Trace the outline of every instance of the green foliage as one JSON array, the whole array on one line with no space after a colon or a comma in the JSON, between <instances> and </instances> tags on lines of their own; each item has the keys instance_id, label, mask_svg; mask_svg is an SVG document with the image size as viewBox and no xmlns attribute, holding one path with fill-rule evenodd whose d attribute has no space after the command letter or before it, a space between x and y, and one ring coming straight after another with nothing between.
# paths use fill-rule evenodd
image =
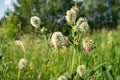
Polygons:
<instances>
[{"instance_id":1,"label":"green foliage","mask_svg":"<svg viewBox=\"0 0 120 80\"><path fill-rule=\"evenodd\" d=\"M20 5L21 6L15 5L14 4L15 12L17 13L21 16L27 20L25 21L21 21L21 23L30 24L30 17L34 16L38 16L41 20L42 21L41 26L42 27L47 27L49 31L53 31L62 30L63 25L62 27L62 25L64 22L65 21L64 16L66 12L71 6L73 1L71 0L26 0L28 1L24 0L17 0ZM27 25L22 25L25 26Z\"/></svg>"},{"instance_id":2,"label":"green foliage","mask_svg":"<svg viewBox=\"0 0 120 80\"><path fill-rule=\"evenodd\" d=\"M20 76L20 80L27 80L31 79L36 80L40 79L43 80L47 80L51 79L52 80L56 80L60 75L64 75L70 79L71 79L71 75L75 75L74 79L72 80L76 80L81 79L78 74L74 73L75 74L70 74L71 70L71 64L74 47L73 46L69 46L71 47L67 49L60 49L60 50L53 48L50 44L48 47L48 44L44 39L40 38L41 39L37 38L34 34L26 34L28 35L21 36L20 40L21 40L25 48L25 54L23 51L20 45L15 44L15 40L4 40L0 41L0 51L3 57L4 58L0 59L0 78L5 80L9 79L10 80L16 80L18 75L18 65L19 59L24 58L22 57L26 58L27 62L27 67L22 71ZM120 38L120 34L117 32L113 32L113 33L112 37L115 38L113 42L111 43L107 43L108 39L107 38L107 32L99 34L94 34L91 36L94 40L95 42L96 48L91 51L88 56L88 74L91 69L92 69L96 72L90 76L91 79L98 80L108 79L111 80L118 80L120 75L119 68L120 58L119 60L120 53L119 55L120 49L119 50L120 45L118 44L120 44L119 40ZM78 65L85 64L86 61L85 56L86 55L83 50L82 53L82 54L78 51L77 50L75 57L74 65L75 64L73 71L76 72L76 69ZM109 66L112 65L112 66L109 70ZM105 43L105 45L104 46L101 44ZM104 66L106 68L103 68L103 64ZM50 40L51 39L47 40L50 41ZM114 48L112 47L113 45L114 47ZM106 61L107 63L107 64L105 63ZM102 70L101 68L102 65ZM39 41L39 45L38 43Z\"/></svg>"},{"instance_id":3,"label":"green foliage","mask_svg":"<svg viewBox=\"0 0 120 80\"><path fill-rule=\"evenodd\" d=\"M58 79L59 76L63 75L67 77L67 79L72 80L84 80L88 79L102 80L106 79L107 80L119 79L120 72L119 70L120 58L117 56L120 56L119 52L120 42L119 43L120 35L118 32L113 32L109 33L107 32L99 34L94 34L91 36L93 39L95 47L96 48L88 46L87 49L83 50L82 44L82 40L83 38L89 35L86 33L84 33L81 38L81 33L77 34L73 30L73 34L72 34L68 36L75 38L69 42L68 41L69 47L56 49L52 46L50 42L51 40L51 35L52 33L49 34L43 33L35 35L40 32L34 29L30 25L30 17L34 15L36 15L41 18L42 23L41 27L47 26L48 27L50 31L62 30L60 27L59 29L58 18L64 17L63 16L69 8L73 1L65 0L31 0L27 1L23 0L17 0L20 5L20 6L15 5L14 4L16 13L9 11L8 12L7 17L3 18L2 24L2 28L0 28L0 79L7 80L7 79L12 80L16 80L18 77L18 80L54 80ZM101 4L96 1L92 0L90 2L86 0L85 0L84 5L85 3L84 11L86 11L81 14L79 14L79 16L83 15L90 19L94 12L97 10L101 13L100 14L106 10L106 5L104 0L100 0ZM18 63L21 58L25 58L27 61L27 65L24 70L20 71L18 67ZM19 42L14 40L13 38L18 37L18 36L21 32L21 30L25 33L35 30L36 34L30 33L19 36ZM81 65L85 65L86 66L82 66L84 74L85 75L80 75L81 70L79 70L78 66ZM90 40L91 45L93 44L92 40ZM83 29L83 33L85 28L82 28L79 32ZM67 24L62 23L65 25ZM54 27L57 26L58 28ZM40 30L39 27L38 30ZM108 1L110 0L105 0ZM100 21L99 19L98 22ZM63 28L66 29L68 28ZM84 41L87 42L89 41ZM73 42L74 44L71 43ZM108 67L111 66L113 67Z\"/></svg>"},{"instance_id":4,"label":"green foliage","mask_svg":"<svg viewBox=\"0 0 120 80\"><path fill-rule=\"evenodd\" d=\"M101 28L102 26L106 26L106 28L116 28L116 25L120 24L118 22L120 19L119 12L119 8L118 4L120 4L120 0L98 0L100 1L96 0L91 0L87 1L89 0L84 0L83 4L84 2L84 10L83 8L84 13L82 14L86 14L84 16L88 18L90 23L93 24L91 25L96 27L94 28Z\"/></svg>"},{"instance_id":5,"label":"green foliage","mask_svg":"<svg viewBox=\"0 0 120 80\"><path fill-rule=\"evenodd\" d=\"M102 67L104 78L105 76L106 80L113 80L113 79L109 71L107 71L107 70L104 66Z\"/></svg>"},{"instance_id":6,"label":"green foliage","mask_svg":"<svg viewBox=\"0 0 120 80\"><path fill-rule=\"evenodd\" d=\"M19 27L19 22L18 24L19 20L18 22L18 17L13 14L14 13L10 11L9 14L5 20L3 21L2 26L2 30L4 34L5 37L8 38L14 38L16 35L18 31ZM2 32L1 31L1 33L2 33Z\"/></svg>"},{"instance_id":7,"label":"green foliage","mask_svg":"<svg viewBox=\"0 0 120 80\"><path fill-rule=\"evenodd\" d=\"M64 32L64 34L68 35L70 32L70 28L68 28L69 26L65 24L66 20L65 19L66 11L70 9L72 5L73 7L74 5L74 1L72 0L55 0L57 1L51 0L17 0L19 4L19 5L14 4L15 12L14 12L16 16L17 16L21 26L20 30L23 30L20 32L25 33L27 33L33 31L33 28L31 28L30 23L30 17L33 16L38 16L41 20L42 22L40 28L45 27L47 27L49 31L49 32L54 31L59 31L57 30ZM98 0L100 1L94 0L84 0L83 2L81 1L77 1L78 5L77 5L80 11L78 12L80 12L78 16L86 17L90 24L91 28L100 28L104 26L104 27L111 28L117 28L115 27L119 24L120 18L119 13L120 15L120 7L119 9L120 0Z\"/></svg>"},{"instance_id":8,"label":"green foliage","mask_svg":"<svg viewBox=\"0 0 120 80\"><path fill-rule=\"evenodd\" d=\"M66 29L61 25L65 25L65 17L66 11L70 9L70 7L74 5L74 1L72 0L55 0L57 1L51 0L31 0L27 1L23 0L17 0L20 5L21 6L14 5L15 9L15 11L25 18L26 18L26 22L23 23L29 23L30 17L34 15L35 15L41 18L42 23L41 27L44 26L48 28L50 30L48 31L53 31L62 30L66 33L64 29ZM76 2L79 4L77 5L80 11L79 17L80 16L82 16L87 18L93 29L94 25L96 29L97 28L101 28L103 26L110 26L107 28L115 28L118 23L118 22L120 18L119 13L119 5L120 1L110 0L98 0L100 1L94 0L85 0L82 2ZM70 29L68 28L65 30L67 31ZM64 27L68 27L67 25Z\"/></svg>"}]
</instances>

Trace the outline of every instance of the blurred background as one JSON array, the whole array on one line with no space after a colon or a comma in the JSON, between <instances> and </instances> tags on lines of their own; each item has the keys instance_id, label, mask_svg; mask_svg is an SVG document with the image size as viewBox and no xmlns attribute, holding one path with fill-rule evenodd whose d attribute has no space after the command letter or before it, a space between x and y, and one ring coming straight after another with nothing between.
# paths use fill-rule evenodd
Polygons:
<instances>
[{"instance_id":1,"label":"blurred background","mask_svg":"<svg viewBox=\"0 0 120 80\"><path fill-rule=\"evenodd\" d=\"M34 28L31 26L30 21L30 17L33 16L38 16L41 20L42 23L41 24L40 28L44 27L48 28L49 33L50 32L57 31L62 31L64 34L69 35L70 29L71 27L67 24L65 19L66 11L70 9L73 5L74 7L74 1L72 0L0 0L0 10L1 8L0 15L0 35L5 35L8 37L13 38L19 35L20 35L33 32L34 34ZM120 23L120 0L77 0L77 5L79 9L79 13L78 17L84 17L88 20L90 28L91 28L91 32L97 30L104 29L102 28L109 29L117 29L117 27Z\"/></svg>"}]
</instances>

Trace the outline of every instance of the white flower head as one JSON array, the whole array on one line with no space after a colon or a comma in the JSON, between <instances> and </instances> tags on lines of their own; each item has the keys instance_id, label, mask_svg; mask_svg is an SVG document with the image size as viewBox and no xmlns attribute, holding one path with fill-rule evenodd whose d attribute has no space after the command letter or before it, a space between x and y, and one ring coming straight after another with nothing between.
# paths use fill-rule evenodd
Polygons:
<instances>
[{"instance_id":1,"label":"white flower head","mask_svg":"<svg viewBox=\"0 0 120 80\"><path fill-rule=\"evenodd\" d=\"M86 18L81 17L81 18L78 19L76 24L79 25L83 22L87 22Z\"/></svg>"},{"instance_id":2,"label":"white flower head","mask_svg":"<svg viewBox=\"0 0 120 80\"><path fill-rule=\"evenodd\" d=\"M79 26L80 31L86 32L89 28L89 26L87 22L82 22Z\"/></svg>"},{"instance_id":3,"label":"white flower head","mask_svg":"<svg viewBox=\"0 0 120 80\"><path fill-rule=\"evenodd\" d=\"M26 59L22 58L23 59L20 59L18 66L20 71L21 70L22 70L26 67L27 63Z\"/></svg>"},{"instance_id":4,"label":"white flower head","mask_svg":"<svg viewBox=\"0 0 120 80\"><path fill-rule=\"evenodd\" d=\"M79 76L83 77L82 76L86 74L87 71L85 66L83 65L79 65L77 68L77 72L79 75Z\"/></svg>"},{"instance_id":5,"label":"white flower head","mask_svg":"<svg viewBox=\"0 0 120 80\"><path fill-rule=\"evenodd\" d=\"M66 22L67 20L68 24L72 24L70 25L74 24L74 23L76 19L76 13L70 10L69 9L66 13Z\"/></svg>"},{"instance_id":6,"label":"white flower head","mask_svg":"<svg viewBox=\"0 0 120 80\"><path fill-rule=\"evenodd\" d=\"M77 15L79 10L77 6L73 6L70 10L75 14Z\"/></svg>"},{"instance_id":7,"label":"white flower head","mask_svg":"<svg viewBox=\"0 0 120 80\"><path fill-rule=\"evenodd\" d=\"M84 32L88 30L89 28L89 26L87 22L86 18L79 18L77 21L76 26L78 26L80 30L80 31L84 31Z\"/></svg>"},{"instance_id":8,"label":"white flower head","mask_svg":"<svg viewBox=\"0 0 120 80\"><path fill-rule=\"evenodd\" d=\"M91 48L92 50L93 41L91 40L87 37L88 38L83 39L82 45L83 43L83 48L84 48L86 52L90 52Z\"/></svg>"},{"instance_id":9,"label":"white flower head","mask_svg":"<svg viewBox=\"0 0 120 80\"><path fill-rule=\"evenodd\" d=\"M54 47L56 48L60 48L64 40L64 37L62 33L60 32L54 32L51 38L51 41Z\"/></svg>"},{"instance_id":10,"label":"white flower head","mask_svg":"<svg viewBox=\"0 0 120 80\"><path fill-rule=\"evenodd\" d=\"M39 27L41 22L39 18L40 17L34 16L32 17L31 17L30 21L33 27L34 26L36 28L38 28Z\"/></svg>"},{"instance_id":11,"label":"white flower head","mask_svg":"<svg viewBox=\"0 0 120 80\"><path fill-rule=\"evenodd\" d=\"M67 78L63 75L59 77L58 80L67 80Z\"/></svg>"}]
</instances>

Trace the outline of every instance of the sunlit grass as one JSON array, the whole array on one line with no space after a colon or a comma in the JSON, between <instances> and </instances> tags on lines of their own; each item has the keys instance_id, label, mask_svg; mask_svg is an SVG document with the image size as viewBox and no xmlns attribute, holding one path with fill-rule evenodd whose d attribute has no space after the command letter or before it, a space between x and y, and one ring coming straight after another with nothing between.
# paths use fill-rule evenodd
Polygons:
<instances>
[{"instance_id":1,"label":"sunlit grass","mask_svg":"<svg viewBox=\"0 0 120 80\"><path fill-rule=\"evenodd\" d=\"M46 42L41 39L36 37L33 35L25 35L20 38L20 39L23 44L25 48L25 53L22 49L21 46L20 46L15 43L15 40L2 40L0 46L0 52L2 55L2 59L0 59L0 78L4 80L8 80L7 79L11 80L15 79L16 80L18 75L18 63L21 58L26 58L27 62L27 65L25 70L21 71L20 79L18 80L23 80L30 79L34 80L41 79L43 80L56 79L60 76L68 73L69 75L73 74L71 72L72 59L74 47L72 46L71 46L67 49L56 49L52 46ZM108 32L103 33L99 34L94 34L90 36L94 41L94 48L88 55L87 62L88 60L88 70L90 70L102 63L107 62L104 66L111 74L114 80L118 80L120 77L119 78L120 73L119 71L120 57L119 59L120 53L120 41L119 43L120 37L120 33L114 31L112 34L113 40L111 43L107 43L108 41ZM86 57L85 59L86 54L83 49L81 52L77 51L75 54L74 67L73 72L76 72L78 66L82 64L86 64ZM104 76L102 72L102 68L96 71L96 72L92 77L93 79L98 80L104 79ZM78 80L78 77L75 77L74 80ZM78 73L77 76L79 76Z\"/></svg>"}]
</instances>

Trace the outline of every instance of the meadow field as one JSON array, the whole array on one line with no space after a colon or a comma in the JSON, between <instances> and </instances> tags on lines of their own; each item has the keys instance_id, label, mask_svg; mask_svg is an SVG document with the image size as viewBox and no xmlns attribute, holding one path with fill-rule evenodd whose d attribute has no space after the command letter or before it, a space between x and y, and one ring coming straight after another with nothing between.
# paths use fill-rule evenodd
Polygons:
<instances>
[{"instance_id":1,"label":"meadow field","mask_svg":"<svg viewBox=\"0 0 120 80\"><path fill-rule=\"evenodd\" d=\"M95 42L93 43L94 47L89 53L87 53L83 50L85 49L78 50L80 49L76 49L76 51L74 51L74 46L70 45L69 47L64 49L65 48L56 49L52 46L50 42L51 34L49 34L50 37L46 37L48 38L47 40L42 36L36 37L36 35L34 34L28 34L21 36L19 41L21 41L23 46L22 46L16 42L19 40L0 40L0 80L56 80L60 77L58 76L66 76L67 79L58 79L61 80L84 80L88 79L93 80L119 80L120 78L120 66L119 68L120 60L120 40L120 33L119 29L118 31L112 30L114 31L106 31L99 33L94 33L88 36ZM86 73L81 78L77 72L77 67L80 65L85 65L86 69ZM20 59L22 59L23 58L27 60L26 65L24 69L25 70L19 70L18 65ZM74 65L72 69L73 59L73 54L74 56Z\"/></svg>"},{"instance_id":2,"label":"meadow field","mask_svg":"<svg viewBox=\"0 0 120 80\"><path fill-rule=\"evenodd\" d=\"M120 8L119 6L120 0L116 1L116 0L70 0L16 0L1 0L1 8L3 8L3 16L1 11L0 14L0 70L0 80L120 80L120 40ZM13 7L10 11L10 7Z\"/></svg>"}]
</instances>

